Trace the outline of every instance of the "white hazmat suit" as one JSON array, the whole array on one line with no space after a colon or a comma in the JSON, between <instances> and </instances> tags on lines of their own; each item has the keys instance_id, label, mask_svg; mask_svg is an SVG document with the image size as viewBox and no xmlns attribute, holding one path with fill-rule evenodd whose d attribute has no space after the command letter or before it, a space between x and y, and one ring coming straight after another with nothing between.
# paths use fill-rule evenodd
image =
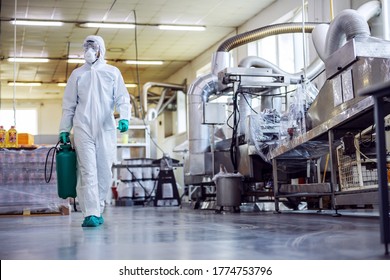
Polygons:
<instances>
[{"instance_id":1,"label":"white hazmat suit","mask_svg":"<svg viewBox=\"0 0 390 280\"><path fill-rule=\"evenodd\" d=\"M119 69L105 63L104 57L105 53L105 45L103 39L99 36L88 36L84 42L93 41L99 46L100 55L94 63L88 62L73 71L69 78L64 92L62 109L63 109L59 132L70 132L73 126L74 144L76 150L79 173L77 188L77 197L84 217L93 216L100 217L104 209L104 202L112 182L112 173L111 169L116 153L116 123L114 117L114 108L119 114L121 120L130 120L130 98Z\"/></svg>"}]
</instances>

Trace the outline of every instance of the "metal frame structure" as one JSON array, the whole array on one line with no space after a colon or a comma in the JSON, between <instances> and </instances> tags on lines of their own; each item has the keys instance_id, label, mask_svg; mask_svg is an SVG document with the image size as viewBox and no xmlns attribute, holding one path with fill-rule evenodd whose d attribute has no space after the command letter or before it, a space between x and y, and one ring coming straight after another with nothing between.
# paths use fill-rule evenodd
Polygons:
<instances>
[{"instance_id":1,"label":"metal frame structure","mask_svg":"<svg viewBox=\"0 0 390 280\"><path fill-rule=\"evenodd\" d=\"M360 92L360 95L366 96L368 95L373 97L374 101L374 116L376 127L376 150L378 158L377 159L378 182L380 222L381 242L385 244L386 255L389 255L388 245L390 242L390 230L389 207L389 191L387 173L386 162L387 158L386 153L386 146L385 131L384 118L386 114L386 108L388 104L388 99L390 96L390 81L378 85L370 87Z\"/></svg>"}]
</instances>

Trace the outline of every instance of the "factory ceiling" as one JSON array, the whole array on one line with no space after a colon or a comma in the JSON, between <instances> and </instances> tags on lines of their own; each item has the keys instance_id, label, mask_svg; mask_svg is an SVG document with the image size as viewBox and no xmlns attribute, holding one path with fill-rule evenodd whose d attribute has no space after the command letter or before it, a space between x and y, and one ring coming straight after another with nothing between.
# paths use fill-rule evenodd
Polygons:
<instances>
[{"instance_id":1,"label":"factory ceiling","mask_svg":"<svg viewBox=\"0 0 390 280\"><path fill-rule=\"evenodd\" d=\"M242 1L230 0L55 0L0 0L1 6L0 55L0 73L1 85L0 98L4 100L13 98L20 99L61 99L64 87L58 87L57 82L65 82L73 69L81 65L67 62L68 57L83 58L82 43L86 35L98 35L104 38L106 45L106 58L108 63L116 66L121 70L126 83L162 82L261 11L275 1L269 0L248 0ZM82 27L83 23L91 22L106 23L137 24L134 29L92 27ZM161 30L157 26L161 24L180 26L185 25L205 27L205 31L183 31ZM125 65L124 60L155 60L162 61L163 65ZM48 58L49 62L34 62L24 63L7 61L11 57ZM17 24L24 20L37 20L46 21L46 26L29 26L12 24L15 18ZM41 86L14 87L7 84L15 80L19 82L42 82ZM62 22L61 26L48 26L53 20ZM129 88L129 92L136 94L135 88Z\"/></svg>"}]
</instances>

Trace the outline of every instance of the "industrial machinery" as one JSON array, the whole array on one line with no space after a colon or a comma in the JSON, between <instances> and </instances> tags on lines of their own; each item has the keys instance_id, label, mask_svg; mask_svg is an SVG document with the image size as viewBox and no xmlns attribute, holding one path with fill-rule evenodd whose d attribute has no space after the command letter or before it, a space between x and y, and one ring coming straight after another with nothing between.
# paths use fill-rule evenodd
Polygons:
<instances>
[{"instance_id":1,"label":"industrial machinery","mask_svg":"<svg viewBox=\"0 0 390 280\"><path fill-rule=\"evenodd\" d=\"M362 5L359 9L342 11L331 23L290 23L270 25L232 37L221 44L212 59L212 72L196 79L191 85L187 94L188 110L192 125L188 133L189 152L185 161L185 184L192 190L213 187L212 178L219 172L221 164L229 172L243 175L243 191L241 195L241 202L258 201L260 197L275 199L275 209L279 210L278 202L284 200L292 208L296 209L301 199L315 198L318 202L317 208L323 208L323 197L327 200L329 208L336 208L337 200L342 205L347 204L345 199L336 200L337 182L337 162L332 150L334 146L348 130L355 133L368 127L372 121L367 114L359 118L362 113L372 109L373 102L370 97L361 97L356 93L362 88L389 80L390 50L390 42L372 36L367 21L381 14L381 1L372 1ZM304 71L297 73L288 73L263 58L255 57L246 57L235 68L229 64L229 51L237 47L272 35L301 32L312 33L312 38L318 57ZM324 84L319 90L310 82L325 71L326 80ZM292 86L296 88L291 98L288 92ZM254 110L252 104L256 99L260 105ZM228 102L218 102L221 98L227 98ZM331 179L325 177L329 168ZM323 158L327 159L324 167Z\"/></svg>"},{"instance_id":2,"label":"industrial machinery","mask_svg":"<svg viewBox=\"0 0 390 280\"><path fill-rule=\"evenodd\" d=\"M173 104L177 97L177 91L186 92L186 86L184 80L183 85L153 82L149 82L144 85L141 96L141 104L138 104L137 100L130 95L132 99L134 117L131 121L131 125L127 133L119 135L122 139L117 144L117 156L115 164L113 166L113 196L116 205L124 206L143 205L153 201L155 206L180 206L180 200L174 173L178 167L182 167L178 160L172 158L173 164L170 168L161 168L159 161L170 157L164 154L161 159L157 159L157 148L162 149L156 145L157 137L158 116ZM152 88L161 88L161 92L157 93L150 90ZM153 105L149 109L147 105ZM129 135L132 139L129 142Z\"/></svg>"}]
</instances>

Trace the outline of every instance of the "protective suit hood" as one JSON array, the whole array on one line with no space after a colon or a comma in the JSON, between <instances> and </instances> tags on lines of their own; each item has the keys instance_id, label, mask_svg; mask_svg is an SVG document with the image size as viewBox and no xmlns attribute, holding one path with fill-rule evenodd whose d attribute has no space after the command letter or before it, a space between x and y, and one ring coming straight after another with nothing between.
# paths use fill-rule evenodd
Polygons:
<instances>
[{"instance_id":1,"label":"protective suit hood","mask_svg":"<svg viewBox=\"0 0 390 280\"><path fill-rule=\"evenodd\" d=\"M85 43L89 40L91 40L95 42L99 45L100 49L100 56L98 60L100 62L105 62L104 58L105 56L106 50L104 41L102 37L95 35L90 35L85 38L84 43Z\"/></svg>"}]
</instances>

